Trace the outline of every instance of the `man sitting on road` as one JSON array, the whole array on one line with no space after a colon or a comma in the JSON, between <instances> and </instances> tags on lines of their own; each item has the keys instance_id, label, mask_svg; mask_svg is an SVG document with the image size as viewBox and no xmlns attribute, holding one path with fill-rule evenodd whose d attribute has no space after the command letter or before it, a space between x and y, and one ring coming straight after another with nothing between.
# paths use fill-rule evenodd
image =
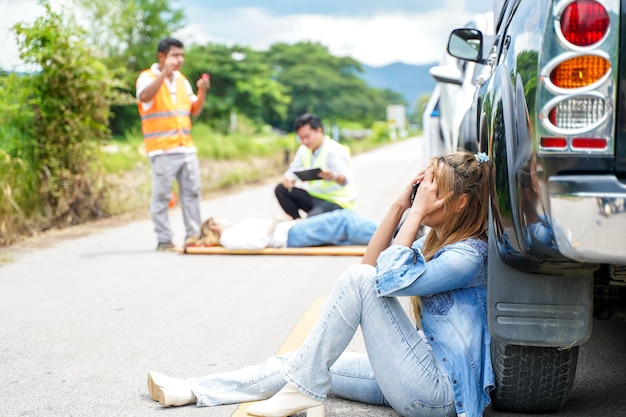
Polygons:
<instances>
[{"instance_id":1,"label":"man sitting on road","mask_svg":"<svg viewBox=\"0 0 626 417\"><path fill-rule=\"evenodd\" d=\"M351 166L350 151L346 146L340 144L324 134L323 128L320 120L317 116L310 114L303 114L295 120L295 130L301 142L292 162L284 175L283 182L275 187L275 194L279 203L285 212L294 219L300 218L300 210L306 212L308 217L339 209L355 209L357 191ZM319 179L295 184L298 178L295 172L312 168L320 168Z\"/></svg>"}]
</instances>

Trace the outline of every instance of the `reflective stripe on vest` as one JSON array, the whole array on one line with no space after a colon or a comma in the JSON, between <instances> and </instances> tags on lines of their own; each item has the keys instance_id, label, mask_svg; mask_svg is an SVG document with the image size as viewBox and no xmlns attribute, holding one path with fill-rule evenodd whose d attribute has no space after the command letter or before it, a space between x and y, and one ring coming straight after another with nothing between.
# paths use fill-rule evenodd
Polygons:
<instances>
[{"instance_id":1,"label":"reflective stripe on vest","mask_svg":"<svg viewBox=\"0 0 626 417\"><path fill-rule=\"evenodd\" d=\"M309 186L308 193L314 197L338 204L345 209L354 209L356 205L356 184L352 181L342 186L334 181L320 180L308 181ZM335 147L341 147L343 152L346 152L348 157L348 163L351 164L350 158L350 151L348 147L337 142L329 138L325 138L317 156L314 164L312 164L312 154L311 150L307 148L302 154L301 161L301 166L308 168L320 167L323 171L328 169L328 159L331 152Z\"/></svg>"},{"instance_id":2,"label":"reflective stripe on vest","mask_svg":"<svg viewBox=\"0 0 626 417\"><path fill-rule=\"evenodd\" d=\"M169 89L164 81L152 101L152 105L149 109L144 110L142 103L138 102L138 107L141 118L145 149L147 153L179 147L192 147L193 143L191 135L191 102L188 95L185 83L186 79L180 72L176 78L176 103L172 101ZM143 72L148 73L153 79L157 77L150 69Z\"/></svg>"}]
</instances>

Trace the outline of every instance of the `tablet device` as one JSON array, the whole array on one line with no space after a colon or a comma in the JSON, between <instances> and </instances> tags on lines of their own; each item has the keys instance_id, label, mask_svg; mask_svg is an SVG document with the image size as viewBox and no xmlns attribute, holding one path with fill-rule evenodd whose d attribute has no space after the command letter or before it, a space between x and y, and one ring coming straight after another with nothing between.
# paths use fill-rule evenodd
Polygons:
<instances>
[{"instance_id":1,"label":"tablet device","mask_svg":"<svg viewBox=\"0 0 626 417\"><path fill-rule=\"evenodd\" d=\"M310 169L299 171L295 171L294 173L300 180L305 181L318 180L322 179L317 175L323 171L319 168L312 168L314 169Z\"/></svg>"}]
</instances>

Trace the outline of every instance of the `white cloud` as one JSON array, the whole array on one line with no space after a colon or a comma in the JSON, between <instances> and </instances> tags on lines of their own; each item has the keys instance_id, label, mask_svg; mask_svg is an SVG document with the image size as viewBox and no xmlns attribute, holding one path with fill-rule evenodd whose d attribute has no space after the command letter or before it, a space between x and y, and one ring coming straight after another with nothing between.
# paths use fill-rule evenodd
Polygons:
<instances>
[{"instance_id":1,"label":"white cloud","mask_svg":"<svg viewBox=\"0 0 626 417\"><path fill-rule=\"evenodd\" d=\"M36 19L44 14L44 8L39 4L38 0L0 0L0 27L0 36L3 40L0 47L0 68L5 70L22 71L29 70L21 60L20 61L16 35L12 27L17 23L32 24ZM52 9L58 11L62 8L71 7L73 0L51 0Z\"/></svg>"},{"instance_id":2,"label":"white cloud","mask_svg":"<svg viewBox=\"0 0 626 417\"><path fill-rule=\"evenodd\" d=\"M369 16L352 17L315 14L303 14L284 16L272 15L259 8L243 8L215 11L203 5L191 4L184 10L189 24L177 34L186 44L210 42L229 45L240 44L264 51L277 42L317 41L326 46L332 54L339 56L350 56L365 64L379 66L395 62L403 62L413 64L424 64L438 61L443 54L449 32L454 28L462 25L470 19L471 13L466 10L465 0L444 0L440 9L424 13L386 13ZM0 16L0 35L5 37L0 55L0 68L8 70L24 70L24 66L19 59L15 36L11 28L17 22L30 23L44 12L37 0L0 0L3 12ZM71 4L73 0L52 0L53 5Z\"/></svg>"},{"instance_id":3,"label":"white cloud","mask_svg":"<svg viewBox=\"0 0 626 417\"><path fill-rule=\"evenodd\" d=\"M17 22L31 23L43 12L43 8L39 6L36 0L26 0L20 1L4 0L0 0L0 7L3 11L0 14L0 36L3 40L2 52L0 54L0 68L7 70L23 70L24 66L20 61L16 35L12 28Z\"/></svg>"},{"instance_id":4,"label":"white cloud","mask_svg":"<svg viewBox=\"0 0 626 417\"><path fill-rule=\"evenodd\" d=\"M355 18L320 15L295 15L278 17L265 14L261 9L247 8L230 12L226 15L215 14L202 17L202 23L190 18L191 23L177 34L187 42L205 43L210 42L229 45L238 44L249 46L255 49L266 50L272 43L279 42L294 43L300 41L317 41L328 47L332 54L340 56L350 56L365 64L379 66L399 61L414 64L422 64L438 61L444 51L448 35L452 29L462 25L471 18L470 12L442 9L420 14L381 14L376 16Z\"/></svg>"}]
</instances>

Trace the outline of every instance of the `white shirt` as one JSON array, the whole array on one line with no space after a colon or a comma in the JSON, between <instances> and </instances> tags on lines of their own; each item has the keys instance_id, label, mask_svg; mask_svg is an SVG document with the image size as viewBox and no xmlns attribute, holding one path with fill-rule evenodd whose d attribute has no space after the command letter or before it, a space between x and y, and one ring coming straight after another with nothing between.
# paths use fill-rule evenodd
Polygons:
<instances>
[{"instance_id":1,"label":"white shirt","mask_svg":"<svg viewBox=\"0 0 626 417\"><path fill-rule=\"evenodd\" d=\"M299 181L293 172L314 167L316 158L320 155L322 147L326 146L330 147L326 169L345 176L345 185L352 181L353 174L350 165L350 156L340 144L327 136L324 136L324 140L319 148L311 153L311 166L302 166L303 154L311 151L304 145L300 145L296 152L293 159L283 177ZM298 186L305 189L308 188L308 184L298 184Z\"/></svg>"},{"instance_id":2,"label":"white shirt","mask_svg":"<svg viewBox=\"0 0 626 417\"><path fill-rule=\"evenodd\" d=\"M147 73L142 71L136 82L136 98L139 100L140 95L144 89L150 85L155 80ZM174 71L172 80L166 77L164 81L169 91L173 103L176 103L176 80L182 74L178 71ZM194 93L188 80L185 80L185 87L191 103L195 103L198 99ZM154 63L150 68L151 71L156 77L161 73L158 68L158 64ZM143 109L149 110L153 104L153 100L146 102L142 102Z\"/></svg>"},{"instance_id":3,"label":"white shirt","mask_svg":"<svg viewBox=\"0 0 626 417\"><path fill-rule=\"evenodd\" d=\"M224 229L221 234L220 239L220 245L227 249L257 250L270 247L275 248L287 247L288 232L295 223L295 220L278 222L272 231L271 228L275 221L271 219L252 218L240 221Z\"/></svg>"}]
</instances>

